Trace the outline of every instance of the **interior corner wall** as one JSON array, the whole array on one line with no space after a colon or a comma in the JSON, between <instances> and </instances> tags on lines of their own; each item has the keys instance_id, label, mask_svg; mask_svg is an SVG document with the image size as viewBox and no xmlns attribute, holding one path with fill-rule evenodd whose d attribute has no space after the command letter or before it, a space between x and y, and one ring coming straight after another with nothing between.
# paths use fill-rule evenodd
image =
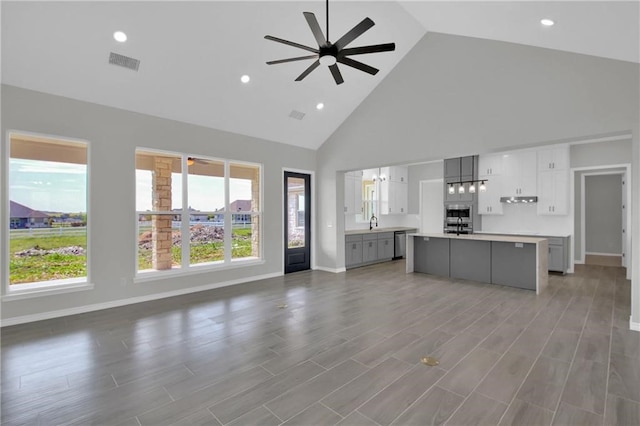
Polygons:
<instances>
[{"instance_id":1,"label":"interior corner wall","mask_svg":"<svg viewBox=\"0 0 640 426\"><path fill-rule=\"evenodd\" d=\"M434 33L427 33L392 71L318 150L318 174L323 186L319 196L319 243L323 249L317 260L319 264L331 268L344 266L344 255L340 249L344 228L334 226L340 213L336 203L339 186L335 179L336 171L433 160L548 144L630 132L638 125L639 109L639 64L503 42ZM633 163L634 174L640 163L640 159L634 150ZM634 225L639 216L634 212Z\"/></svg>"},{"instance_id":2,"label":"interior corner wall","mask_svg":"<svg viewBox=\"0 0 640 426\"><path fill-rule=\"evenodd\" d=\"M14 130L81 139L89 141L89 188L90 240L89 267L93 290L2 302L2 320L57 311L78 309L88 305L97 305L134 298L138 299L176 291L185 291L204 286L251 280L255 277L281 274L283 269L282 168L300 169L315 171L316 151L165 119L145 115L10 86L3 85L1 93L2 119L2 165L7 164L5 144L8 130ZM142 147L258 163L263 164L263 264L231 269L217 270L132 284L136 262L135 239L135 148ZM5 173L2 178L2 218L6 212L7 182ZM6 248L3 241L3 268L6 268ZM8 223L7 217L2 223Z\"/></svg>"}]
</instances>

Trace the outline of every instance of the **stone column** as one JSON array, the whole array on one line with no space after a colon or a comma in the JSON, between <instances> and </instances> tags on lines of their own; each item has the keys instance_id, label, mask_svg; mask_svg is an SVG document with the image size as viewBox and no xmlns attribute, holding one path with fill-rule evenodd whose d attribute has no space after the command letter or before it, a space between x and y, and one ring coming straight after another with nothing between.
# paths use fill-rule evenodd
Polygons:
<instances>
[{"instance_id":1,"label":"stone column","mask_svg":"<svg viewBox=\"0 0 640 426\"><path fill-rule=\"evenodd\" d=\"M171 269L172 265L172 215L152 215L152 268L156 270L162 270ZM162 157L154 157L154 164L152 188L153 194L153 209L156 211L171 211L171 176L173 159Z\"/></svg>"},{"instance_id":2,"label":"stone column","mask_svg":"<svg viewBox=\"0 0 640 426\"><path fill-rule=\"evenodd\" d=\"M252 178L251 177L252 199L251 212L255 212L259 211L260 201L260 169L256 167L253 171ZM259 247L260 249L260 217L252 215L251 222L252 256L255 257L260 257Z\"/></svg>"}]
</instances>

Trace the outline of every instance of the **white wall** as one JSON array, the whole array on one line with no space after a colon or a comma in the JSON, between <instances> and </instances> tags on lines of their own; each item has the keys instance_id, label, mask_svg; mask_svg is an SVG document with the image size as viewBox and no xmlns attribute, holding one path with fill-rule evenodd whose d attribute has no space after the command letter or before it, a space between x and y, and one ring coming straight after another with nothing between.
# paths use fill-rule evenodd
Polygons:
<instances>
[{"instance_id":1,"label":"white wall","mask_svg":"<svg viewBox=\"0 0 640 426\"><path fill-rule=\"evenodd\" d=\"M142 298L168 292L232 281L248 280L255 276L278 274L283 270L282 179L282 168L315 170L315 151L164 119L144 115L8 86L2 86L2 164L6 165L6 134L8 130L18 130L88 140L90 145L90 269L91 279L96 287L92 290L24 300L6 301L2 302L2 319L40 314L45 312L77 308L137 297ZM264 187L263 214L263 252L265 264L132 284L136 261L135 244L135 150L137 146L259 163L263 163ZM2 214L7 211L6 174L2 175ZM2 237L3 267L6 268L6 243ZM0 223L7 224L9 219L2 217ZM127 285L120 285L123 278L127 280Z\"/></svg>"},{"instance_id":2,"label":"white wall","mask_svg":"<svg viewBox=\"0 0 640 426\"><path fill-rule=\"evenodd\" d=\"M318 152L319 200L319 221L318 262L330 269L344 266L344 246L337 243L343 239L344 221L339 219L337 200L343 200L343 185L336 180L336 171L361 168L379 164L398 164L477 154L565 141L637 131L640 113L639 102L639 65L631 63L508 43L433 33L428 33L321 147ZM633 163L635 171L640 162L637 146L638 138L633 132L634 150ZM640 295L636 288L634 314L640 321ZM634 185L640 185L640 178L635 174ZM640 287L640 281L634 278L634 287ZM634 214L634 226L638 221L638 215Z\"/></svg>"}]
</instances>

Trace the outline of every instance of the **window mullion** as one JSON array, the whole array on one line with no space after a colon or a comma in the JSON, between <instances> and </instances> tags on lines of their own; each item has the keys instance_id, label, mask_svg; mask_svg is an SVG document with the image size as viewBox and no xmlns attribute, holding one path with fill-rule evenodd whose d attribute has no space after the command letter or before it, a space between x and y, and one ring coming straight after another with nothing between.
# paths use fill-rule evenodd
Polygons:
<instances>
[{"instance_id":1,"label":"window mullion","mask_svg":"<svg viewBox=\"0 0 640 426\"><path fill-rule=\"evenodd\" d=\"M183 154L181 159L182 185L182 193L181 224L181 262L182 268L188 268L190 264L190 217L188 209L188 171L187 156Z\"/></svg>"},{"instance_id":2,"label":"window mullion","mask_svg":"<svg viewBox=\"0 0 640 426\"><path fill-rule=\"evenodd\" d=\"M224 170L224 193L225 197L224 230L224 259L225 263L230 262L232 257L232 214L230 210L230 165L229 161L225 161Z\"/></svg>"}]
</instances>

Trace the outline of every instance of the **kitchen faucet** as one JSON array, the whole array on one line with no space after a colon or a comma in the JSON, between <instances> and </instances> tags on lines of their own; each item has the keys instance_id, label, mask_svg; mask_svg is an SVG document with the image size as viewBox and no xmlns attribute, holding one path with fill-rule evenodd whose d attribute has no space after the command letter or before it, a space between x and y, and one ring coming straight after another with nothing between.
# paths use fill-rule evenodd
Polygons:
<instances>
[{"instance_id":1,"label":"kitchen faucet","mask_svg":"<svg viewBox=\"0 0 640 426\"><path fill-rule=\"evenodd\" d=\"M373 228L372 222L375 220L375 226L378 227L378 220L377 218L373 213L370 219L370 232Z\"/></svg>"}]
</instances>

